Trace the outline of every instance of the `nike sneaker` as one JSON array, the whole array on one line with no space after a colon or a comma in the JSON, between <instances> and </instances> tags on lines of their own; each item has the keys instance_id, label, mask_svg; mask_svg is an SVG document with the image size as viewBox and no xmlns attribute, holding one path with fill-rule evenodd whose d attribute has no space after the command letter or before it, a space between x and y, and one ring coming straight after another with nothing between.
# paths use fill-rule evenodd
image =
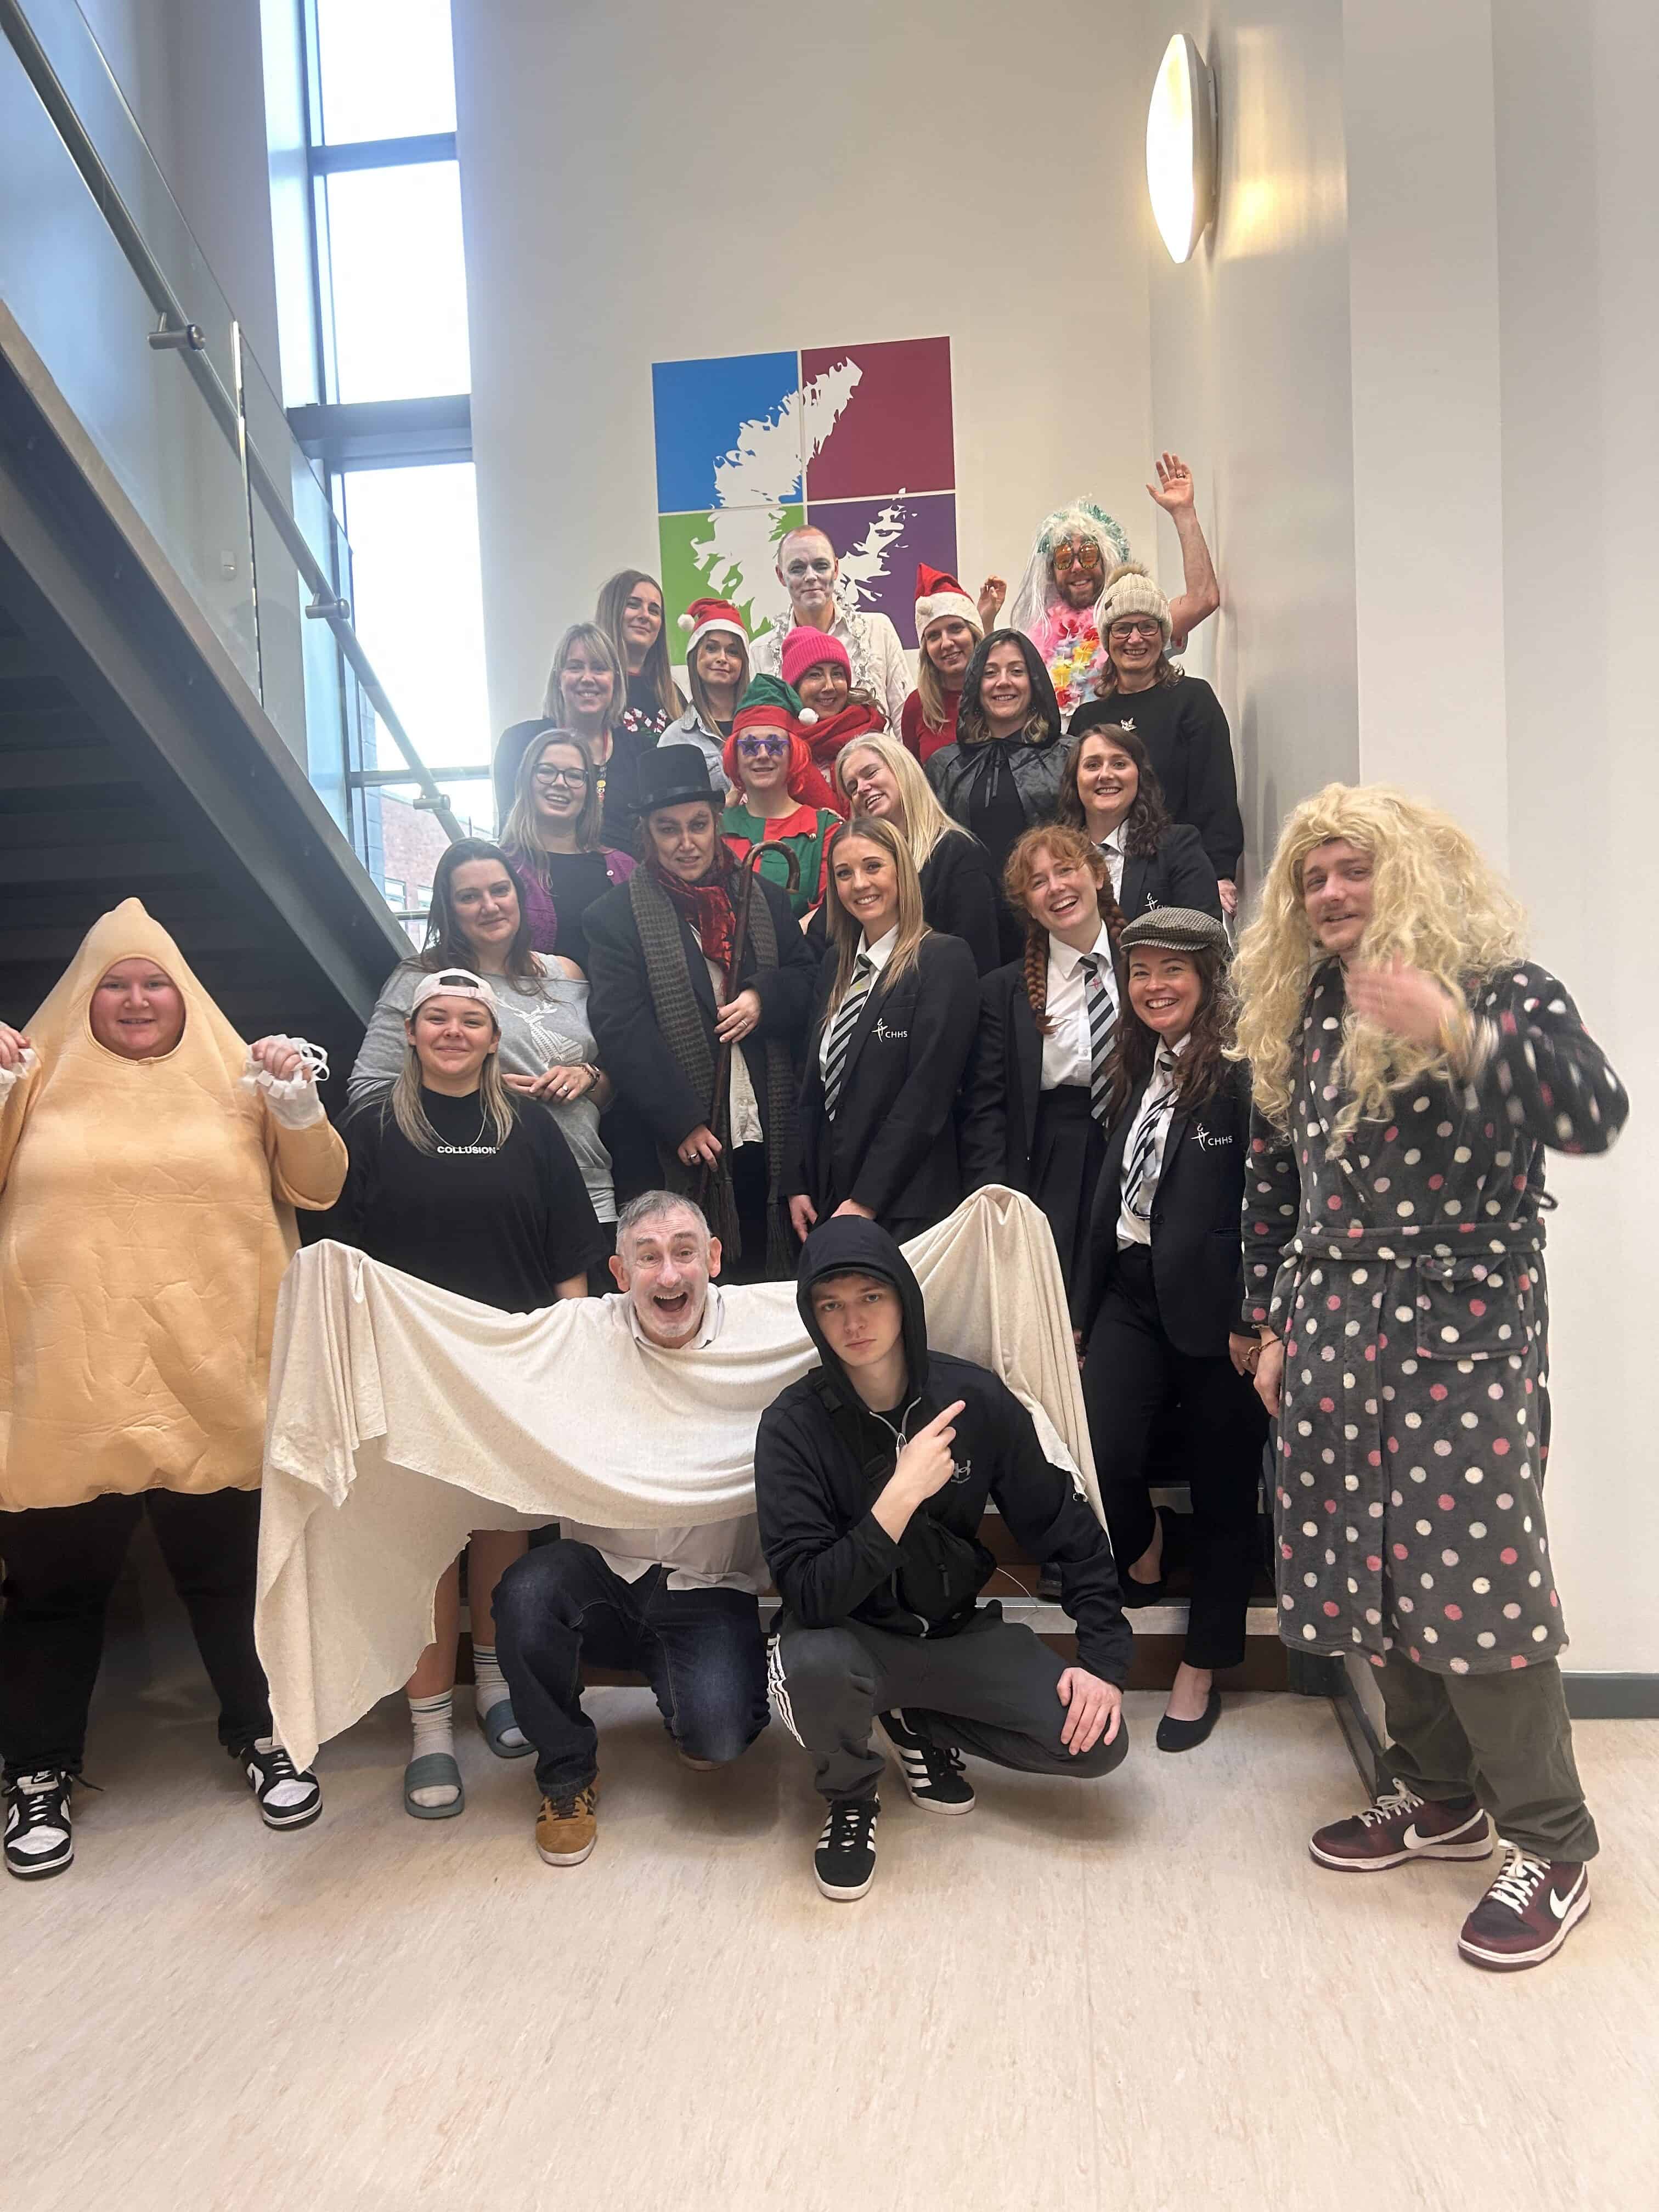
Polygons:
<instances>
[{"instance_id":1,"label":"nike sneaker","mask_svg":"<svg viewBox=\"0 0 1659 2212\"><path fill-rule=\"evenodd\" d=\"M1425 1801L1403 1787L1381 1796L1365 1812L1319 1829L1310 1840L1310 1854L1319 1865L1342 1871L1382 1871L1421 1858L1475 1860L1488 1857L1495 1846L1488 1817L1473 1797L1450 1802Z\"/></svg>"},{"instance_id":2,"label":"nike sneaker","mask_svg":"<svg viewBox=\"0 0 1659 2212\"><path fill-rule=\"evenodd\" d=\"M1510 1971L1533 1966L1552 1957L1590 1906L1587 1869L1582 1863L1545 1860L1509 1845L1504 1869L1462 1925L1458 1946L1461 1954L1474 1965L1494 1971Z\"/></svg>"}]
</instances>

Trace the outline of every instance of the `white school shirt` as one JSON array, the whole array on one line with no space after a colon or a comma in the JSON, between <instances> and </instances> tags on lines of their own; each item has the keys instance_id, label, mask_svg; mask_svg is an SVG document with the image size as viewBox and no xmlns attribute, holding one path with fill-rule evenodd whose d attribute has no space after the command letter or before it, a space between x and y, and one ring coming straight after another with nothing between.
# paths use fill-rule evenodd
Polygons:
<instances>
[{"instance_id":1,"label":"white school shirt","mask_svg":"<svg viewBox=\"0 0 1659 2212\"><path fill-rule=\"evenodd\" d=\"M1130 1212L1126 1182L1139 1137L1148 1118L1175 1090L1176 1059L1184 1053L1190 1040L1190 1031L1172 1048L1160 1044L1140 1107L1126 1138L1120 1177L1120 1212L1116 1237L1120 1249L1130 1243L1150 1247L1152 1240L1151 1223ZM1170 1129L1174 1113L1165 1116L1147 1166L1146 1189L1149 1213L1161 1177Z\"/></svg>"},{"instance_id":2,"label":"white school shirt","mask_svg":"<svg viewBox=\"0 0 1659 2212\"><path fill-rule=\"evenodd\" d=\"M1123 837L1124 823L1121 823L1108 836L1098 842L1098 848L1106 863L1114 899L1121 902L1121 886L1126 861Z\"/></svg>"},{"instance_id":3,"label":"white school shirt","mask_svg":"<svg viewBox=\"0 0 1659 2212\"><path fill-rule=\"evenodd\" d=\"M761 1550L757 1516L751 1514L733 1520L698 1526L621 1529L592 1527L566 1520L561 1522L562 1536L597 1548L613 1573L626 1583L635 1583L658 1564L668 1567L665 1587L671 1590L722 1587L757 1595L768 1586L769 1576ZM710 1282L702 1328L693 1343L673 1353L649 1344L629 1297L624 1294L605 1300L605 1306L619 1310L635 1342L672 1359L706 1349L716 1340L725 1316L719 1284Z\"/></svg>"},{"instance_id":4,"label":"white school shirt","mask_svg":"<svg viewBox=\"0 0 1659 2212\"><path fill-rule=\"evenodd\" d=\"M1053 1026L1042 1046L1041 1087L1047 1091L1066 1084L1090 1087L1091 1076L1091 1038L1086 1000L1086 980L1080 964L1084 955L1050 933L1046 1012ZM1109 933L1103 921L1091 951L1099 957L1101 978L1109 999L1121 1018Z\"/></svg>"},{"instance_id":5,"label":"white school shirt","mask_svg":"<svg viewBox=\"0 0 1659 2212\"><path fill-rule=\"evenodd\" d=\"M899 926L896 923L872 945L866 942L861 943L860 951L872 963L874 971L870 979L869 988L872 993L895 949ZM827 1064L830 1037L834 1028L836 1017L832 1015L824 1024L819 1044L820 1073Z\"/></svg>"}]
</instances>

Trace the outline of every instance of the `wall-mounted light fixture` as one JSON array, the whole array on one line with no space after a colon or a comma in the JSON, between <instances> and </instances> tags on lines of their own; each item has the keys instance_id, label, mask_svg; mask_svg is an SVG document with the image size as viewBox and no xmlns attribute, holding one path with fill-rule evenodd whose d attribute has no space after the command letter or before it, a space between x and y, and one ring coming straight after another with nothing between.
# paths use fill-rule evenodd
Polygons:
<instances>
[{"instance_id":1,"label":"wall-mounted light fixture","mask_svg":"<svg viewBox=\"0 0 1659 2212\"><path fill-rule=\"evenodd\" d=\"M1146 163L1149 193L1158 229L1174 261L1185 263L1216 212L1216 113L1214 78L1192 40L1181 33L1171 38L1159 65L1149 107L1146 131Z\"/></svg>"}]
</instances>

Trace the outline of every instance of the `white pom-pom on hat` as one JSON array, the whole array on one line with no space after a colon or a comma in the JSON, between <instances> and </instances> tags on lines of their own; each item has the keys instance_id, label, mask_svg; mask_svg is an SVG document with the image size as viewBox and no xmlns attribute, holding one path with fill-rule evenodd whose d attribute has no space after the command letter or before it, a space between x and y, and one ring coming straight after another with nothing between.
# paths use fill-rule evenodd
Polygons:
<instances>
[{"instance_id":1,"label":"white pom-pom on hat","mask_svg":"<svg viewBox=\"0 0 1659 2212\"><path fill-rule=\"evenodd\" d=\"M681 631L688 634L696 626L693 617L690 613L683 612L678 618L678 626Z\"/></svg>"},{"instance_id":2,"label":"white pom-pom on hat","mask_svg":"<svg viewBox=\"0 0 1659 2212\"><path fill-rule=\"evenodd\" d=\"M803 706L795 719L801 726L809 726L816 724L820 720L817 711L808 707Z\"/></svg>"}]
</instances>

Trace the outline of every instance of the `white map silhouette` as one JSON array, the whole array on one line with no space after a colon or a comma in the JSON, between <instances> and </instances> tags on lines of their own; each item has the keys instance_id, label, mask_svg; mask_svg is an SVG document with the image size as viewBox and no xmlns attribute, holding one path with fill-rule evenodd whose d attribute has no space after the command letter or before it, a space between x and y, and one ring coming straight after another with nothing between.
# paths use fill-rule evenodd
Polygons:
<instances>
[{"instance_id":1,"label":"white map silhouette","mask_svg":"<svg viewBox=\"0 0 1659 2212\"><path fill-rule=\"evenodd\" d=\"M787 614L787 595L775 576L775 546L787 507L800 502L807 466L827 442L864 375L857 362L850 359L827 370L786 399L775 416L742 423L734 447L714 465L715 498L709 538L692 540L692 552L705 573L708 592L751 606L751 629L756 634ZM855 608L869 598L867 587L888 574L886 550L903 530L903 508L891 502L883 508L862 538L842 556L840 585L844 599Z\"/></svg>"}]
</instances>

